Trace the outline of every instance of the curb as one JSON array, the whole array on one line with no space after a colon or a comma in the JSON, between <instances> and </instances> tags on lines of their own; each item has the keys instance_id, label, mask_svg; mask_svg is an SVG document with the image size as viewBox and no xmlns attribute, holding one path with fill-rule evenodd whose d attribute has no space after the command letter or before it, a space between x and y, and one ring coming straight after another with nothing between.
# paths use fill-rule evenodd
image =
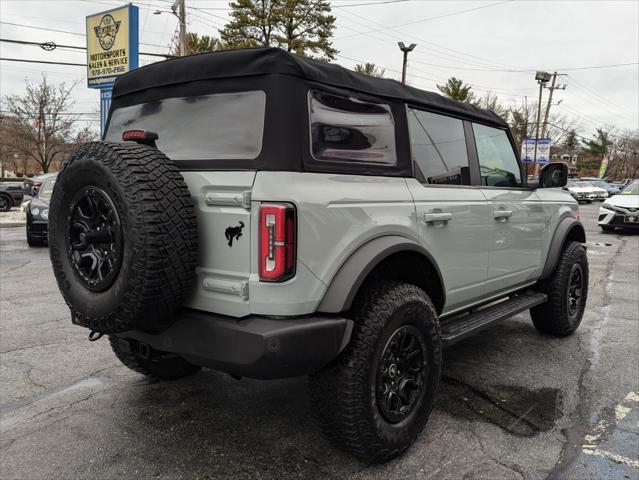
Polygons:
<instances>
[{"instance_id":1,"label":"curb","mask_svg":"<svg viewBox=\"0 0 639 480\"><path fill-rule=\"evenodd\" d=\"M25 226L26 224L26 222L9 222L7 223L0 223L0 228L9 228Z\"/></svg>"}]
</instances>

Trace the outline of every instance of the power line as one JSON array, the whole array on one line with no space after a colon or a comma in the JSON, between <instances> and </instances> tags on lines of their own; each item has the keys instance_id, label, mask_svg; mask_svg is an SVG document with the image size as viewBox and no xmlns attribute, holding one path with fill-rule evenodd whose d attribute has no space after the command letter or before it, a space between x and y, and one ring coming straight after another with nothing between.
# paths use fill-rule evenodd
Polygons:
<instances>
[{"instance_id":1,"label":"power line","mask_svg":"<svg viewBox=\"0 0 639 480\"><path fill-rule=\"evenodd\" d=\"M364 16L353 12L349 12L343 11L348 15L361 19L371 24L381 26L380 33L389 36L394 44L396 38L381 31L389 29L404 36L418 40L421 44L432 45L433 47L425 47L437 53L431 55L440 56L445 55L463 63L470 64L474 64L477 66L491 67L500 66L497 68L505 68L519 69L519 67L482 58L465 52L459 51L430 42L420 37L413 35L407 34L398 30L394 27L388 27L387 25L371 20ZM369 28L371 27L355 20L350 19L348 20ZM454 53L439 52L433 48L441 50L446 50ZM475 58L475 60L468 60L463 57ZM415 54L424 54L420 51L416 51ZM451 58L441 57L449 60Z\"/></svg>"},{"instance_id":2,"label":"power line","mask_svg":"<svg viewBox=\"0 0 639 480\"><path fill-rule=\"evenodd\" d=\"M558 70L570 71L575 70L585 70L594 69L611 68L622 67L626 66L639 65L639 62L632 62L630 63L611 64L603 65L588 66L578 67L572 67L557 69Z\"/></svg>"},{"instance_id":3,"label":"power line","mask_svg":"<svg viewBox=\"0 0 639 480\"><path fill-rule=\"evenodd\" d=\"M397 3L401 3L409 1L413 1L411 0L382 0L384 1L371 2L361 3L357 3L341 5L335 5L331 7L334 8L342 8L353 7L373 5L384 4Z\"/></svg>"},{"instance_id":4,"label":"power line","mask_svg":"<svg viewBox=\"0 0 639 480\"><path fill-rule=\"evenodd\" d=\"M69 45L61 45L54 42L41 42L28 41L12 39L0 38L0 42L19 44L33 46L38 46L46 51L51 51L57 48L63 48L75 50L81 50L86 51L86 47L81 46ZM175 56L167 54L159 54L155 53L139 52L140 55L167 58L175 58Z\"/></svg>"},{"instance_id":5,"label":"power line","mask_svg":"<svg viewBox=\"0 0 639 480\"><path fill-rule=\"evenodd\" d=\"M419 20L412 21L407 23L390 26L385 26L380 29L370 31L372 32L380 32L384 30L394 30L398 27L400 27L417 24L452 16L469 12L481 9L488 8L511 2L513 0L505 0L487 5L476 6L476 7L455 11L440 15L426 18ZM350 35L342 38L347 38L358 35ZM363 35L369 32L362 32Z\"/></svg>"},{"instance_id":6,"label":"power line","mask_svg":"<svg viewBox=\"0 0 639 480\"><path fill-rule=\"evenodd\" d=\"M627 113L634 116L635 114L626 110L618 105L617 105L595 92L590 90L584 85L579 82L572 76L568 74L568 77L577 88L582 90L591 95L594 99L607 106L613 106L620 111Z\"/></svg>"},{"instance_id":7,"label":"power line","mask_svg":"<svg viewBox=\"0 0 639 480\"><path fill-rule=\"evenodd\" d=\"M12 22L0 21L0 24L4 24L14 26L39 30L51 31L61 33L79 36L86 37L86 33L81 33L64 30L48 28L22 24ZM166 46L159 45L142 42L138 42L142 45L151 46L161 48L166 48Z\"/></svg>"},{"instance_id":8,"label":"power line","mask_svg":"<svg viewBox=\"0 0 639 480\"><path fill-rule=\"evenodd\" d=\"M88 64L76 63L67 62L49 61L39 60L21 59L2 57L0 57L0 61L8 61L19 62L30 63L51 64L56 65L75 66L79 66L86 67Z\"/></svg>"}]
</instances>

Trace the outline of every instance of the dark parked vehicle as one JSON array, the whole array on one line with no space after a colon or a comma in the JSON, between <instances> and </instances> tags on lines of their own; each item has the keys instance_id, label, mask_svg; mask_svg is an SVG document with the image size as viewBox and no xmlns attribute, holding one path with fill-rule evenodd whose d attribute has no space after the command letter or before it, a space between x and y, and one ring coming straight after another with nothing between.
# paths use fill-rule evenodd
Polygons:
<instances>
[{"instance_id":1,"label":"dark parked vehicle","mask_svg":"<svg viewBox=\"0 0 639 480\"><path fill-rule=\"evenodd\" d=\"M23 191L25 195L29 195L35 197L44 182L48 179L56 176L58 173L47 173L40 175L25 179L23 183Z\"/></svg>"},{"instance_id":2,"label":"dark parked vehicle","mask_svg":"<svg viewBox=\"0 0 639 480\"><path fill-rule=\"evenodd\" d=\"M0 212L7 212L12 208L20 205L23 199L22 185L14 182L6 182L0 183Z\"/></svg>"},{"instance_id":3,"label":"dark parked vehicle","mask_svg":"<svg viewBox=\"0 0 639 480\"><path fill-rule=\"evenodd\" d=\"M47 244L48 228L49 204L57 174L51 174L47 178L41 186L36 196L30 201L26 210L27 221L26 226L27 241L29 246L43 246Z\"/></svg>"}]
</instances>

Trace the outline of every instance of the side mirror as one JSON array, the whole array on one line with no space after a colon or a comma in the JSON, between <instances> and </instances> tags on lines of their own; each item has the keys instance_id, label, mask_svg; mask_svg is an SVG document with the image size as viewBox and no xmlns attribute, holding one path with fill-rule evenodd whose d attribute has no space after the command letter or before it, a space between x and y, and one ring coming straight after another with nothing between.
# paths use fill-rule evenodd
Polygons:
<instances>
[{"instance_id":1,"label":"side mirror","mask_svg":"<svg viewBox=\"0 0 639 480\"><path fill-rule=\"evenodd\" d=\"M568 168L566 164L559 162L555 163L547 163L541 170L539 176L539 188L560 188L566 186L568 178Z\"/></svg>"}]
</instances>

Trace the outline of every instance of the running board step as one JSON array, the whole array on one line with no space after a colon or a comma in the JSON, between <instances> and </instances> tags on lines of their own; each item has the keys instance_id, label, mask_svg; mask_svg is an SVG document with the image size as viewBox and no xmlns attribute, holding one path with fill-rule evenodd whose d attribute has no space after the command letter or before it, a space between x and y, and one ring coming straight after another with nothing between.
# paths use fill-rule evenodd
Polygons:
<instances>
[{"instance_id":1,"label":"running board step","mask_svg":"<svg viewBox=\"0 0 639 480\"><path fill-rule=\"evenodd\" d=\"M530 290L525 292L512 295L507 299L499 302L480 307L474 310L448 318L444 319L441 324L441 338L444 346L449 346L483 329L492 324L506 319L521 312L543 303L547 301L547 295Z\"/></svg>"}]
</instances>

